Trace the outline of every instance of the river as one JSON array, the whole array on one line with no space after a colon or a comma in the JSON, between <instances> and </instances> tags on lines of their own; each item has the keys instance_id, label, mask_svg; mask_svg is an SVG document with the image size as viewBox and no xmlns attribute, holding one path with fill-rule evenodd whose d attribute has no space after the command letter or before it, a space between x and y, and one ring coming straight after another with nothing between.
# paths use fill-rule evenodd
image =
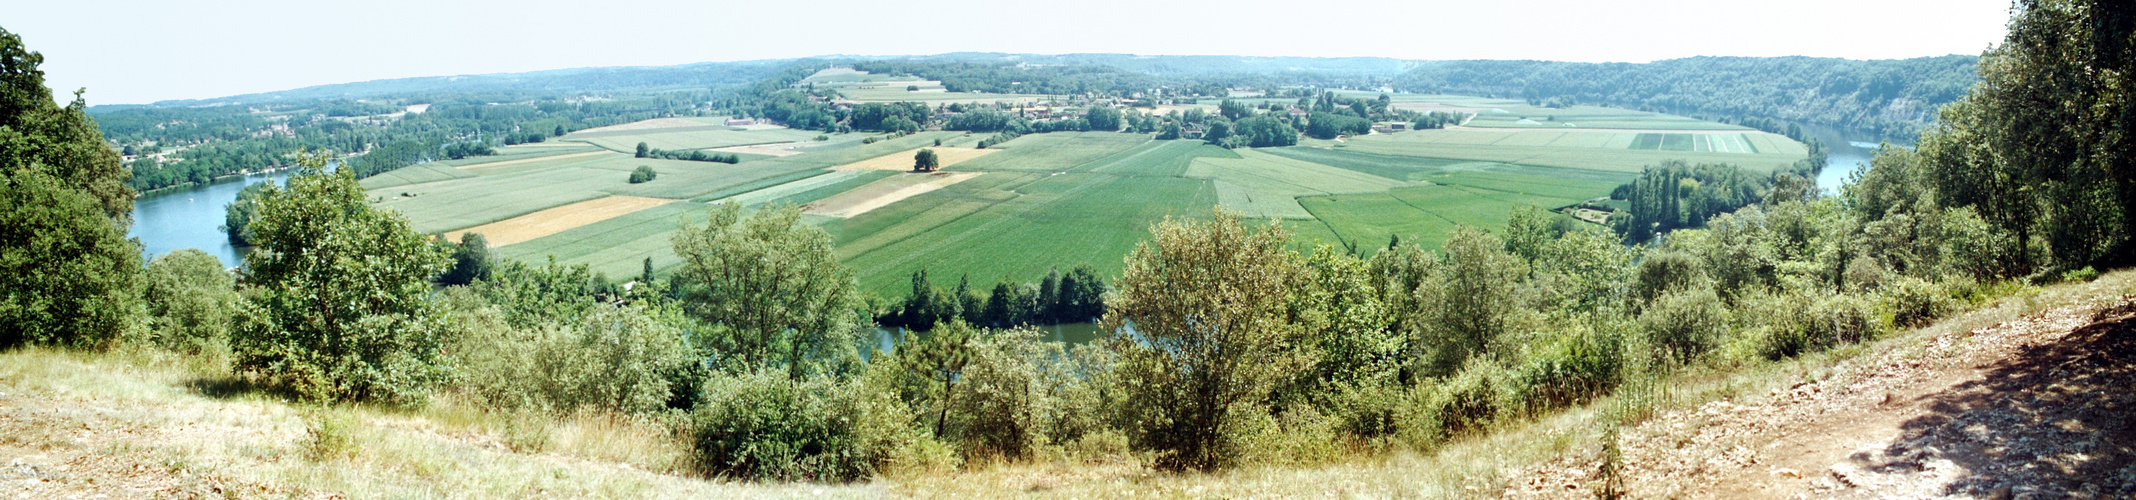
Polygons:
<instances>
[{"instance_id":1,"label":"river","mask_svg":"<svg viewBox=\"0 0 2136 500\"><path fill-rule=\"evenodd\" d=\"M135 200L134 221L128 237L138 238L143 247L144 257L150 259L181 248L197 248L215 256L228 266L235 266L241 263L243 251L234 246L220 227L224 221L226 205L235 200L239 191L249 184L272 181L279 182L287 178L291 170L273 173L225 178L210 184L166 189L141 195Z\"/></svg>"},{"instance_id":2,"label":"river","mask_svg":"<svg viewBox=\"0 0 2136 500\"><path fill-rule=\"evenodd\" d=\"M1878 143L1871 139L1872 134L1815 127L1806 127L1806 132L1826 145L1828 153L1828 163L1818 176L1817 185L1828 195L1838 195L1840 189L1850 178L1855 171L1865 168L1870 158L1874 156Z\"/></svg>"}]
</instances>

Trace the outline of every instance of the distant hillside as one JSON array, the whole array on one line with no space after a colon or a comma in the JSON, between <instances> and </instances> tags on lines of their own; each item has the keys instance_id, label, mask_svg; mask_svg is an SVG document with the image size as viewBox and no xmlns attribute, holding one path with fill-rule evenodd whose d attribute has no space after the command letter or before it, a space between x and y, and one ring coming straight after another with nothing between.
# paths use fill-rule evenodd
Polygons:
<instances>
[{"instance_id":1,"label":"distant hillside","mask_svg":"<svg viewBox=\"0 0 2136 500\"><path fill-rule=\"evenodd\" d=\"M1198 55L1174 56L1148 56L1128 54L1073 54L1051 55L978 52L960 52L926 56L884 57L873 59L886 60L907 60L925 62L1016 63L1038 65L1099 65L1155 75L1270 74L1279 73L1331 73L1374 76L1397 75L1417 65L1416 61L1375 57L1273 57Z\"/></svg>"},{"instance_id":2,"label":"distant hillside","mask_svg":"<svg viewBox=\"0 0 2136 500\"><path fill-rule=\"evenodd\" d=\"M1934 119L1937 108L1958 98L1978 80L1978 56L1954 55L1894 60L1859 60L1801 57L1697 57L1644 63L1581 63L1538 61L1446 61L1421 63L1397 79L1397 87L1406 91L1524 98L1535 101L1567 97L1582 103L1608 104L1675 113L1740 118L1755 117L1868 131L1890 138L1909 138Z\"/></svg>"},{"instance_id":3,"label":"distant hillside","mask_svg":"<svg viewBox=\"0 0 2136 500\"><path fill-rule=\"evenodd\" d=\"M756 61L700 63L672 66L579 68L516 73L405 78L313 86L289 90L204 99L158 101L148 107L178 107L227 104L253 104L317 100L359 99L392 96L494 92L545 93L613 92L670 89L701 89L724 85L744 85L756 82L783 67L788 60L760 60ZM97 106L92 112L139 107L133 106Z\"/></svg>"}]
</instances>

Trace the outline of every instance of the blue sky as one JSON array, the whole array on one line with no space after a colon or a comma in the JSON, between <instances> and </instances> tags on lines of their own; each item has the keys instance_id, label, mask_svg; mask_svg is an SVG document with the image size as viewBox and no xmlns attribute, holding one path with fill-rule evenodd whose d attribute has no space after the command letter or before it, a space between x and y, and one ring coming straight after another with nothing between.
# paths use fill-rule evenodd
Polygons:
<instances>
[{"instance_id":1,"label":"blue sky","mask_svg":"<svg viewBox=\"0 0 2136 500\"><path fill-rule=\"evenodd\" d=\"M660 65L837 54L892 55L974 51L1041 53L1101 52L1172 55L1375 56L1409 59L1528 59L1637 62L1702 55L1743 56L1799 55L1875 59L1979 53L2003 37L2009 0L1585 1L1484 1L1166 2L1097 0L1038 2L957 0L669 1L664 0L460 2L448 1L216 1L0 0L0 25L46 56L47 82L61 95L83 86L92 105L213 97L384 78L510 72L594 66Z\"/></svg>"}]
</instances>

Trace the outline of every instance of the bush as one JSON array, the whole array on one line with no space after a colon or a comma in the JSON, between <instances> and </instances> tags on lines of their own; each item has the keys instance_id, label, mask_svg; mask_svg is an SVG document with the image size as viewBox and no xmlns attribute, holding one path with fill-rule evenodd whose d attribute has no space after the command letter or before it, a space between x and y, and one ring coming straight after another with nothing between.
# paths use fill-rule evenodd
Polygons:
<instances>
[{"instance_id":1,"label":"bush","mask_svg":"<svg viewBox=\"0 0 2136 500\"><path fill-rule=\"evenodd\" d=\"M1656 354L1676 364L1688 364L1718 344L1726 331L1725 310L1716 294L1710 288L1700 287L1695 289L1668 292L1655 299L1639 317L1639 323L1650 344L1657 350Z\"/></svg>"},{"instance_id":2,"label":"bush","mask_svg":"<svg viewBox=\"0 0 2136 500\"><path fill-rule=\"evenodd\" d=\"M1912 277L1899 277L1893 283L1882 290L1883 297L1889 303L1893 313L1893 323L1898 326L1910 328L1924 326L1956 310L1958 305L1953 297L1941 286L1936 283Z\"/></svg>"},{"instance_id":3,"label":"bush","mask_svg":"<svg viewBox=\"0 0 2136 500\"><path fill-rule=\"evenodd\" d=\"M1876 302L1859 295L1842 293L1828 296L1819 302L1810 312L1804 335L1822 346L1857 343L1879 337L1890 325L1890 319L1881 312Z\"/></svg>"},{"instance_id":4,"label":"bush","mask_svg":"<svg viewBox=\"0 0 2136 500\"><path fill-rule=\"evenodd\" d=\"M1039 341L1039 331L1032 329L1018 329L999 332L975 342L971 362L963 371L959 392L951 399L955 435L969 457L991 455L1012 459L1025 458L1047 443L1053 397L1047 392L1049 379L1056 378L1047 361L1061 359L1063 352L1060 343Z\"/></svg>"},{"instance_id":5,"label":"bush","mask_svg":"<svg viewBox=\"0 0 2136 500\"><path fill-rule=\"evenodd\" d=\"M1536 412L1583 403L1608 392L1617 386L1626 368L1624 357L1624 342L1620 335L1610 332L1595 332L1583 323L1575 323L1575 330L1557 335L1541 348L1528 352L1513 372L1511 386L1517 392L1516 399L1525 411Z\"/></svg>"},{"instance_id":6,"label":"bush","mask_svg":"<svg viewBox=\"0 0 2136 500\"><path fill-rule=\"evenodd\" d=\"M716 376L708 380L704 399L690 420L699 466L708 474L724 477L768 480L851 481L870 477L894 452L914 442L910 416L886 393L865 390L863 386L819 377L795 381L778 372L761 372L736 376Z\"/></svg>"},{"instance_id":7,"label":"bush","mask_svg":"<svg viewBox=\"0 0 2136 500\"><path fill-rule=\"evenodd\" d=\"M1408 402L1396 414L1400 437L1416 449L1430 449L1452 437L1483 429L1501 415L1500 392L1505 375L1502 369L1481 358L1472 359L1452 378L1420 384L1411 389Z\"/></svg>"},{"instance_id":8,"label":"bush","mask_svg":"<svg viewBox=\"0 0 2136 500\"><path fill-rule=\"evenodd\" d=\"M657 172L649 166L642 165L634 169L628 178L628 182L632 184L644 183L654 180L657 176Z\"/></svg>"},{"instance_id":9,"label":"bush","mask_svg":"<svg viewBox=\"0 0 2136 500\"><path fill-rule=\"evenodd\" d=\"M187 248L162 255L150 262L145 269L146 285L145 295L155 342L166 349L189 354L209 354L225 352L228 347L228 334L237 299L234 289L234 279L218 259L200 250Z\"/></svg>"}]
</instances>

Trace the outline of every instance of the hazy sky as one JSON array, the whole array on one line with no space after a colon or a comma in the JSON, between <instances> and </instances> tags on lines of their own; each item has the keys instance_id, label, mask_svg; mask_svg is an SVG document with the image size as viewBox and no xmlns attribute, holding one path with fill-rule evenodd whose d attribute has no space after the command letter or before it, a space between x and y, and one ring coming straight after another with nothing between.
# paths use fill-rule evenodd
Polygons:
<instances>
[{"instance_id":1,"label":"hazy sky","mask_svg":"<svg viewBox=\"0 0 2136 500\"><path fill-rule=\"evenodd\" d=\"M0 0L0 27L21 35L31 49L45 54L48 85L63 94L84 86L91 105L223 96L385 78L783 58L831 54L894 55L973 51L1041 53L1097 52L1178 55L1378 56L1411 59L1529 59L1638 62L1701 55L1756 56L1802 55L1872 59L1979 53L2002 38L2009 0L1831 0L1751 1L1705 0L1351 1L1313 2L1081 0L1070 2L948 0L562 1L457 2L448 0L190 1Z\"/></svg>"}]
</instances>

